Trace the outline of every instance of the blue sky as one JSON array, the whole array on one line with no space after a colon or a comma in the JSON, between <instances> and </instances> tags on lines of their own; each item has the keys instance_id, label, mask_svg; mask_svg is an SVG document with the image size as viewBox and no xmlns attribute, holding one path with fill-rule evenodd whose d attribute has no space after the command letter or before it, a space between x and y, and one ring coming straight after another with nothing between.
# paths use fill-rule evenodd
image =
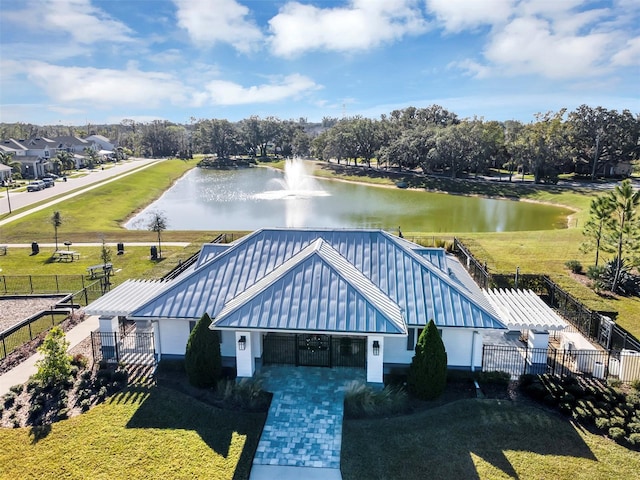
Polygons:
<instances>
[{"instance_id":1,"label":"blue sky","mask_svg":"<svg viewBox=\"0 0 640 480\"><path fill-rule=\"evenodd\" d=\"M464 117L478 116L490 120L533 120L536 113L584 104L640 113L640 0L344 0L277 1L253 0L2 0L0 7L0 121L51 124L119 123L123 119L142 121L161 119L187 124L191 118L224 118L235 121L254 115L320 121L323 117L362 116L376 118L398 108L438 104Z\"/></svg>"}]
</instances>

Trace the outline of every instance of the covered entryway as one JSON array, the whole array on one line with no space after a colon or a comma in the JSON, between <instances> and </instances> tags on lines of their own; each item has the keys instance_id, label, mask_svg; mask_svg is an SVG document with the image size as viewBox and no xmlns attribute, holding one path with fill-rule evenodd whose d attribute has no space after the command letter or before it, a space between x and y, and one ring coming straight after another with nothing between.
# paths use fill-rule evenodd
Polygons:
<instances>
[{"instance_id":1,"label":"covered entryway","mask_svg":"<svg viewBox=\"0 0 640 480\"><path fill-rule=\"evenodd\" d=\"M332 367L347 367L366 368L366 337L347 337L308 333L300 334L288 334L268 333L263 336L263 365L276 364L303 366Z\"/></svg>"}]
</instances>

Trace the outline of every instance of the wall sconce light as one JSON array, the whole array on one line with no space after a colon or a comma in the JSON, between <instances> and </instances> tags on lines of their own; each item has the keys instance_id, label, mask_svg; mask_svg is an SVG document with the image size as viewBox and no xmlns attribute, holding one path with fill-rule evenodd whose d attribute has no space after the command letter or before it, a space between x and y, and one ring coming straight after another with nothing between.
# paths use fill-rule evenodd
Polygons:
<instances>
[{"instance_id":1,"label":"wall sconce light","mask_svg":"<svg viewBox=\"0 0 640 480\"><path fill-rule=\"evenodd\" d=\"M242 351L246 349L246 336L243 335L239 337L238 343L238 349Z\"/></svg>"},{"instance_id":2,"label":"wall sconce light","mask_svg":"<svg viewBox=\"0 0 640 480\"><path fill-rule=\"evenodd\" d=\"M372 346L372 351L374 356L379 356L380 352L380 346L379 341L375 340L374 339Z\"/></svg>"}]
</instances>

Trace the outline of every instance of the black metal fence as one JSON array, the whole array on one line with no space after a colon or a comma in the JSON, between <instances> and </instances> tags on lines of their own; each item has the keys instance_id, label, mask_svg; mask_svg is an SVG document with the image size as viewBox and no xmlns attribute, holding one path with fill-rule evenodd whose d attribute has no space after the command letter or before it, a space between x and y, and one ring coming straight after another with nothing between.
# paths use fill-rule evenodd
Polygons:
<instances>
[{"instance_id":1,"label":"black metal fence","mask_svg":"<svg viewBox=\"0 0 640 480\"><path fill-rule=\"evenodd\" d=\"M65 308L57 308L55 304L51 309L40 312L1 332L0 333L0 360L2 360L19 347L32 340L42 333L47 331L54 326L59 325L72 314L73 310Z\"/></svg>"},{"instance_id":2,"label":"black metal fence","mask_svg":"<svg viewBox=\"0 0 640 480\"><path fill-rule=\"evenodd\" d=\"M53 294L77 292L85 288L85 279L83 275L14 275L10 276L2 275L0 278L0 295L21 295L38 293L39 294Z\"/></svg>"},{"instance_id":3,"label":"black metal fence","mask_svg":"<svg viewBox=\"0 0 640 480\"><path fill-rule=\"evenodd\" d=\"M541 374L545 373L558 376L590 376L601 379L617 379L626 384L640 379L640 353L628 350L623 351L575 350L558 349L551 347L547 349L497 345L483 345L482 371L501 371L508 372L514 380L523 374Z\"/></svg>"},{"instance_id":4,"label":"black metal fence","mask_svg":"<svg viewBox=\"0 0 640 480\"><path fill-rule=\"evenodd\" d=\"M22 321L0 333L0 361L19 347L32 340L42 333L61 323L80 308L87 305L102 295L105 291L104 281L99 280L86 285L82 276L53 276L22 276L0 277L5 286L8 285L19 290L20 286L28 288L28 291L14 291L10 294L5 292L5 296L16 295L39 295L60 294L62 288L70 287L74 285L83 285L80 290L52 301L52 308L38 313Z\"/></svg>"},{"instance_id":5,"label":"black metal fence","mask_svg":"<svg viewBox=\"0 0 640 480\"><path fill-rule=\"evenodd\" d=\"M91 332L91 336L92 350L94 361L98 362L103 360L109 363L122 363L130 365L155 365L157 359L155 349L154 336L153 332L144 332L134 331L123 334L123 329L116 332L105 332L97 331Z\"/></svg>"},{"instance_id":6,"label":"black metal fence","mask_svg":"<svg viewBox=\"0 0 640 480\"><path fill-rule=\"evenodd\" d=\"M516 273L515 275L491 274L488 270L486 265L479 262L459 240L454 238L454 252L481 288L503 288L530 289L536 293L552 308L586 337L610 351L632 350L640 352L640 341L624 328L615 323L616 312L601 312L591 310L545 275L525 274Z\"/></svg>"}]
</instances>

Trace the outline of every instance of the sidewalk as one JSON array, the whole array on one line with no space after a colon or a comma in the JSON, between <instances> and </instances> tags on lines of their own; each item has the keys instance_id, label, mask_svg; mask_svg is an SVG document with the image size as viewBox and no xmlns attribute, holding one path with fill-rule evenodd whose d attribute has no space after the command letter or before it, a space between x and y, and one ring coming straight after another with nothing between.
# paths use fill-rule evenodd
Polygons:
<instances>
[{"instance_id":1,"label":"sidewalk","mask_svg":"<svg viewBox=\"0 0 640 480\"><path fill-rule=\"evenodd\" d=\"M1 375L0 376L0 397L8 392L11 386L24 383L34 374L37 372L36 363L41 356L39 353L36 353L17 366L13 369ZM66 333L66 339L70 344L69 349L71 349L88 337L92 331L98 329L99 323L97 316L90 316L67 332Z\"/></svg>"}]
</instances>

